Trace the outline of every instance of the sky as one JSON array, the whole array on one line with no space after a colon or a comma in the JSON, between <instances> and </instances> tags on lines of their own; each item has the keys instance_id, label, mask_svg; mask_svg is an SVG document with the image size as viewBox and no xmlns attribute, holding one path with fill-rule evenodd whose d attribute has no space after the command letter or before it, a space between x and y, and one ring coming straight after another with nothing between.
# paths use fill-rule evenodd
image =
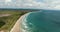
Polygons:
<instances>
[{"instance_id":1,"label":"sky","mask_svg":"<svg viewBox=\"0 0 60 32\"><path fill-rule=\"evenodd\" d=\"M60 9L60 0L0 0L0 8L32 8L45 9Z\"/></svg>"}]
</instances>

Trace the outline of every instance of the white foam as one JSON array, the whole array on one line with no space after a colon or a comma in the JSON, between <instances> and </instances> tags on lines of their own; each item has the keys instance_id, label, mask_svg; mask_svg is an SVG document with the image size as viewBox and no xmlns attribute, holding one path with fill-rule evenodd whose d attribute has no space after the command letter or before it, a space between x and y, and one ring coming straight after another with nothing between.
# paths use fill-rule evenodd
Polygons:
<instances>
[{"instance_id":1,"label":"white foam","mask_svg":"<svg viewBox=\"0 0 60 32\"><path fill-rule=\"evenodd\" d=\"M26 32L26 30L22 29L21 28L22 32Z\"/></svg>"},{"instance_id":2,"label":"white foam","mask_svg":"<svg viewBox=\"0 0 60 32\"><path fill-rule=\"evenodd\" d=\"M22 24L25 28L29 28L27 26L27 20L26 20L28 15L32 12L26 14L22 16L21 15L20 22L21 20L20 24L22 27ZM22 28L20 28L21 31L24 32L28 32L26 31ZM21 30L21 29L22 29L23 30Z\"/></svg>"},{"instance_id":3,"label":"white foam","mask_svg":"<svg viewBox=\"0 0 60 32\"><path fill-rule=\"evenodd\" d=\"M32 25L34 24L30 23L28 24Z\"/></svg>"}]
</instances>

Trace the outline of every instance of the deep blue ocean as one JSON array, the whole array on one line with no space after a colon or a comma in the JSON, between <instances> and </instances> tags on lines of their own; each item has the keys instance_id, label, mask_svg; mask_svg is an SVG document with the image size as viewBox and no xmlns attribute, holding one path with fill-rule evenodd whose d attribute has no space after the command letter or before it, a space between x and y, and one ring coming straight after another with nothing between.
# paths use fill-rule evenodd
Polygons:
<instances>
[{"instance_id":1,"label":"deep blue ocean","mask_svg":"<svg viewBox=\"0 0 60 32\"><path fill-rule=\"evenodd\" d=\"M28 14L22 22L23 23L22 26L22 30L23 28L22 32L24 31L25 32L60 32L60 11L48 10L39 10L41 11L31 12L29 15Z\"/></svg>"}]
</instances>

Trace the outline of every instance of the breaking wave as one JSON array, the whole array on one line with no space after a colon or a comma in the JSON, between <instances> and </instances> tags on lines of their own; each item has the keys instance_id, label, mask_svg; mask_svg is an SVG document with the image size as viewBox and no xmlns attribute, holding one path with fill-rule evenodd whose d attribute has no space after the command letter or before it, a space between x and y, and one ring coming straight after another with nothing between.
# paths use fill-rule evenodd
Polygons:
<instances>
[{"instance_id":1,"label":"breaking wave","mask_svg":"<svg viewBox=\"0 0 60 32\"><path fill-rule=\"evenodd\" d=\"M52 11L48 10L50 11L42 10L41 11L33 12L28 13L22 16L21 19L21 31L24 32L60 32L60 11Z\"/></svg>"}]
</instances>

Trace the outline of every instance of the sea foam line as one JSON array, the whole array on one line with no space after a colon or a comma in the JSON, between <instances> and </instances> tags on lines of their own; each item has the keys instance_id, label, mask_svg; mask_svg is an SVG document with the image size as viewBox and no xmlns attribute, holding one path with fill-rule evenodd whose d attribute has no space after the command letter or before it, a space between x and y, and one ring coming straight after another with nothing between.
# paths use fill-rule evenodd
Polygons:
<instances>
[{"instance_id":1,"label":"sea foam line","mask_svg":"<svg viewBox=\"0 0 60 32\"><path fill-rule=\"evenodd\" d=\"M20 31L23 32L23 31L28 32L22 28L22 25L26 27L24 28L28 28L26 22L28 21L26 20L28 16L29 15L33 12L28 12L30 13L27 13L24 15L20 17L20 22L21 20L20 24L20 28L21 26Z\"/></svg>"}]
</instances>

